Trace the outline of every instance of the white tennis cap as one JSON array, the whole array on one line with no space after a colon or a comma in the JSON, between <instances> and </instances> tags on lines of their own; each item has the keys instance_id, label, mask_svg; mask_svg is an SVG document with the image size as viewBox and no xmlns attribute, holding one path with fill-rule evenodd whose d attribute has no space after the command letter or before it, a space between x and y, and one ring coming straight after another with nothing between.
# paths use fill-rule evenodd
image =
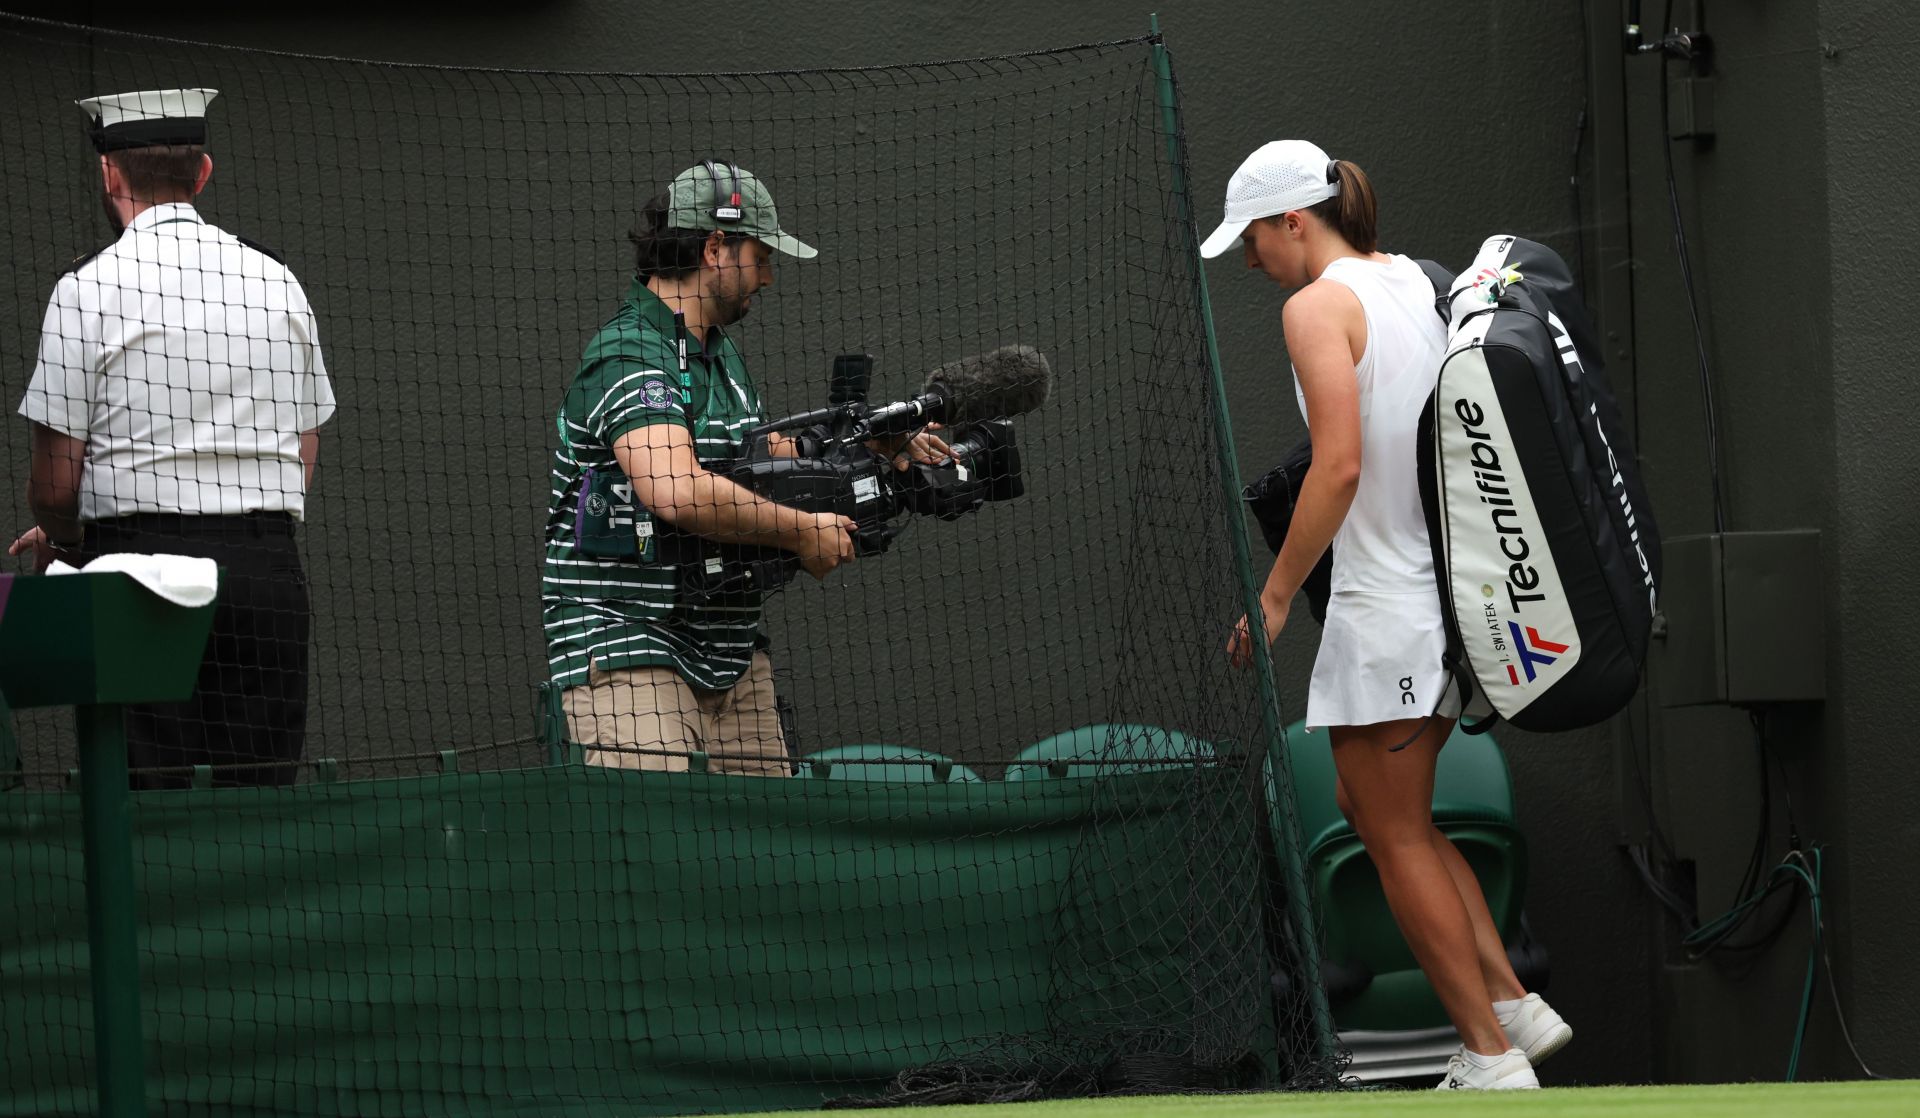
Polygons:
<instances>
[{"instance_id":1,"label":"white tennis cap","mask_svg":"<svg viewBox=\"0 0 1920 1118\"><path fill-rule=\"evenodd\" d=\"M1309 207L1339 194L1339 185L1333 174L1333 162L1319 146L1305 140L1283 140L1266 143L1249 156L1230 177L1226 192L1224 221L1207 238L1200 248L1202 257L1215 258L1229 249L1251 221Z\"/></svg>"}]
</instances>

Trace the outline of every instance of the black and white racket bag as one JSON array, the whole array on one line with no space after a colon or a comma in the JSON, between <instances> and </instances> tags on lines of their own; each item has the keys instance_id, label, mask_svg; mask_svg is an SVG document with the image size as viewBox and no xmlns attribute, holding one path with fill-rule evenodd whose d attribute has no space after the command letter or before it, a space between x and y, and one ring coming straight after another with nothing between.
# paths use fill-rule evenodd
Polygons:
<instances>
[{"instance_id":1,"label":"black and white racket bag","mask_svg":"<svg viewBox=\"0 0 1920 1118\"><path fill-rule=\"evenodd\" d=\"M1524 730L1555 731L1591 725L1619 711L1635 692L1646 651L1661 573L1659 539L1622 418L1597 358L1600 351L1564 260L1545 246L1509 235L1490 238L1451 290L1449 346L1420 424L1419 479L1449 631L1449 665L1466 701L1468 730L1490 728L1489 711Z\"/></svg>"}]
</instances>

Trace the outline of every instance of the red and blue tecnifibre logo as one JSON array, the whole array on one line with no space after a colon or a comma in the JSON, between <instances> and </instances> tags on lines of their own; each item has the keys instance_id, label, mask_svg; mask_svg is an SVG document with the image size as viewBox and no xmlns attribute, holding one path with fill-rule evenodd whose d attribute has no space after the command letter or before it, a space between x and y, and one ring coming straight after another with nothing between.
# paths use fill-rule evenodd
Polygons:
<instances>
[{"instance_id":1,"label":"red and blue tecnifibre logo","mask_svg":"<svg viewBox=\"0 0 1920 1118\"><path fill-rule=\"evenodd\" d=\"M1533 682L1536 677L1536 664L1542 667L1553 664L1559 656L1567 652L1570 646L1549 641L1539 635L1536 629L1530 626L1525 629L1524 636L1518 622L1508 621L1515 649L1518 654L1528 682ZM1520 680L1513 664L1507 664L1507 671L1513 686L1520 686Z\"/></svg>"}]
</instances>

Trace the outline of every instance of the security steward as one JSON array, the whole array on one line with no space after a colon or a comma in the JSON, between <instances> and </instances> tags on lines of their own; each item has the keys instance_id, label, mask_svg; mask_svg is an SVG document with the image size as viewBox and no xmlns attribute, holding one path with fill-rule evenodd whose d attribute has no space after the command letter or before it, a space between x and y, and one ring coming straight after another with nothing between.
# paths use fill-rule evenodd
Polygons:
<instances>
[{"instance_id":1,"label":"security steward","mask_svg":"<svg viewBox=\"0 0 1920 1118\"><path fill-rule=\"evenodd\" d=\"M212 174L205 113L215 89L174 89L103 96L78 102L90 114L107 221L118 239L70 267L57 283L42 326L37 365L19 412L32 424L29 504L37 524L13 543L9 554L32 553L37 570L59 557L78 565L97 555L122 552L212 557L223 569L212 626L194 695L185 702L129 707L125 729L135 788L185 787L196 765L212 766L215 785L292 784L302 752L307 718L310 600L294 537L317 456L318 430L336 410L311 310L298 280L274 253L205 222L192 204Z\"/></svg>"},{"instance_id":2,"label":"security steward","mask_svg":"<svg viewBox=\"0 0 1920 1118\"><path fill-rule=\"evenodd\" d=\"M635 249L636 275L620 309L591 339L559 410L541 593L551 680L563 689L569 739L584 745L586 764L684 772L694 751L706 753L710 771L765 776L790 774L757 594L735 594L719 602L682 593L683 568L661 561L653 529L662 523L711 541L778 547L792 553L819 579L854 557L850 518L779 505L725 478L719 469L745 453L747 432L765 421L760 396L727 329L747 314L757 293L773 282L773 252L810 259L817 251L781 229L772 196L756 176L725 161L704 161L674 177L667 190L649 200L629 238ZM883 448L905 469L908 459L938 460L947 450L937 436L922 432ZM772 451L791 454L791 445L775 435Z\"/></svg>"}]
</instances>

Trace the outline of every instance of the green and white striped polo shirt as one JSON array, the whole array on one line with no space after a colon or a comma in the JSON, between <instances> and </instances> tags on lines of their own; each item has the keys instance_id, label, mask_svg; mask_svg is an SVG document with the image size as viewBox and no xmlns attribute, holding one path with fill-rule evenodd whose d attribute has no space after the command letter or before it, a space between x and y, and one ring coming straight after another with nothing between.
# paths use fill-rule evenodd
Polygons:
<instances>
[{"instance_id":1,"label":"green and white striped polo shirt","mask_svg":"<svg viewBox=\"0 0 1920 1118\"><path fill-rule=\"evenodd\" d=\"M757 598L734 597L727 605L693 605L676 601L676 569L668 566L586 556L574 547L574 515L584 472L619 469L612 448L625 433L654 423L679 423L691 429L701 464L710 466L742 455L746 432L763 421L760 398L731 339L716 329L707 340L688 337L691 412L681 390L672 313L652 291L636 279L621 310L591 339L557 415L565 436L553 459L542 584L543 624L548 646L550 679L565 688L586 683L590 666L606 670L647 666L672 668L697 689L729 689L746 670L760 636L761 605Z\"/></svg>"}]
</instances>

